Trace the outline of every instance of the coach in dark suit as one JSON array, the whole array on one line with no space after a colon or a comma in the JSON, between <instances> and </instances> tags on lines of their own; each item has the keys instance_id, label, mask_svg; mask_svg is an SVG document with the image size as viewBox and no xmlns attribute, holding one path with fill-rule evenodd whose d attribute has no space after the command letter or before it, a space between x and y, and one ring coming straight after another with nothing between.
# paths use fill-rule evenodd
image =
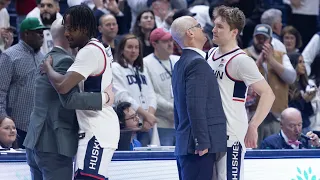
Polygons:
<instances>
[{"instance_id":1,"label":"coach in dark suit","mask_svg":"<svg viewBox=\"0 0 320 180\"><path fill-rule=\"evenodd\" d=\"M310 131L305 135L301 136L302 130L302 118L301 114L299 110L294 108L286 108L281 114L281 119L280 123L281 127L281 131L279 133L269 136L263 140L260 146L261 149L303 149L320 148L320 143L318 135Z\"/></svg>"},{"instance_id":2,"label":"coach in dark suit","mask_svg":"<svg viewBox=\"0 0 320 180\"><path fill-rule=\"evenodd\" d=\"M46 75L39 75L36 79L35 104L30 118L30 122L24 144L26 148L27 158L27 162L30 167L31 174L33 180L51 179L66 180L71 180L73 172L73 158L77 152L78 142L78 124L75 111L74 109L101 110L103 102L102 99L106 95L99 93L79 93L79 89L75 87L68 93L63 95L56 92L50 83ZM63 34L62 20L60 19L54 22L51 27L52 35L56 46L47 54L52 56L54 69L61 74L65 74L73 62L72 55L65 49L68 49L68 43Z\"/></svg>"},{"instance_id":3,"label":"coach in dark suit","mask_svg":"<svg viewBox=\"0 0 320 180\"><path fill-rule=\"evenodd\" d=\"M226 119L222 106L218 83L210 67L204 59L206 54L201 49L207 40L199 23L193 18L186 15L175 20L171 27L171 33L173 38L179 45L183 49L181 58L175 65L173 73L172 80L174 99L174 117L176 133L176 142L175 153L176 154L180 180L211 180L213 171L213 166L215 159L215 153L220 152L224 152L227 150Z\"/></svg>"}]
</instances>

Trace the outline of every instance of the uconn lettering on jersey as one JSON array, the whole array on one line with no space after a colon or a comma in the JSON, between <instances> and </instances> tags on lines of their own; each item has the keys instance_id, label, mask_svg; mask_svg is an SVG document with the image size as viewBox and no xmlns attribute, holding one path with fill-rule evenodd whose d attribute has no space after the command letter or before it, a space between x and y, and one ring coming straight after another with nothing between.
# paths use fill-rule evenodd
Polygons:
<instances>
[{"instance_id":1,"label":"uconn lettering on jersey","mask_svg":"<svg viewBox=\"0 0 320 180\"><path fill-rule=\"evenodd\" d=\"M218 78L222 80L224 76L224 72L217 70L213 70L214 74L215 74L216 78Z\"/></svg>"},{"instance_id":2,"label":"uconn lettering on jersey","mask_svg":"<svg viewBox=\"0 0 320 180\"><path fill-rule=\"evenodd\" d=\"M126 77L129 85L136 84L137 84L136 76L134 75L127 75ZM145 75L139 74L139 76L141 80L141 84L143 84L147 85L147 83Z\"/></svg>"}]
</instances>

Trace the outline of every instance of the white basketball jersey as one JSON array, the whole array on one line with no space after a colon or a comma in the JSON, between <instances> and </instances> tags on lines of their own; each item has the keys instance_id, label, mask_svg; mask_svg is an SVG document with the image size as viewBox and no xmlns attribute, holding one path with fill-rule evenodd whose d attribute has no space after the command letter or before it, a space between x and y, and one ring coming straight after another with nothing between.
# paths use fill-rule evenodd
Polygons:
<instances>
[{"instance_id":1,"label":"white basketball jersey","mask_svg":"<svg viewBox=\"0 0 320 180\"><path fill-rule=\"evenodd\" d=\"M77 114L80 132L90 132L94 134L102 147L114 148L115 149L117 148L120 135L120 130L118 118L112 106L103 105L103 106L101 111L89 110L76 110ZM103 56L99 56L99 64L102 65L83 82L79 84L80 90L83 92L103 92L112 82L112 71L111 66L113 59L110 46L106 49L98 40L92 40L85 46L92 46L89 48L99 48L103 54ZM87 59L88 63L90 63L90 59ZM98 56L92 56L93 59Z\"/></svg>"},{"instance_id":2,"label":"white basketball jersey","mask_svg":"<svg viewBox=\"0 0 320 180\"><path fill-rule=\"evenodd\" d=\"M230 137L236 137L239 142L245 147L244 143L244 139L247 131L248 125L248 120L245 105L246 96L247 92L247 88L246 84L242 81L238 80L231 76L227 69L230 64L235 57L243 56L245 52L239 48L217 57L216 53L219 48L216 48L212 48L209 52L209 56L207 61L213 70L218 82L222 101L223 107L227 120L227 135ZM234 72L230 74L235 74Z\"/></svg>"}]
</instances>

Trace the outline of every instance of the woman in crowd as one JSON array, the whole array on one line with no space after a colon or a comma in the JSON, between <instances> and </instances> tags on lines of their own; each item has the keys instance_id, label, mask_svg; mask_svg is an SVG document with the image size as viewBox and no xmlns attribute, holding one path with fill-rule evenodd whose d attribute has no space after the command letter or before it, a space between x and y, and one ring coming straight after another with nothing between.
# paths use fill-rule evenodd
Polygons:
<instances>
[{"instance_id":1,"label":"woman in crowd","mask_svg":"<svg viewBox=\"0 0 320 180\"><path fill-rule=\"evenodd\" d=\"M0 117L0 149L8 148L12 148L17 149L18 147L17 140L16 142L17 137L17 133L14 121L11 118L7 117Z\"/></svg>"},{"instance_id":2,"label":"woman in crowd","mask_svg":"<svg viewBox=\"0 0 320 180\"><path fill-rule=\"evenodd\" d=\"M150 43L149 39L151 31L155 29L156 27L154 14L152 10L147 10L143 11L138 15L135 23L133 29L133 34L135 34L141 41L143 45L142 50L143 48L143 57L144 57L154 52L154 49Z\"/></svg>"},{"instance_id":3,"label":"woman in crowd","mask_svg":"<svg viewBox=\"0 0 320 180\"><path fill-rule=\"evenodd\" d=\"M288 57L289 57L293 67L295 67L297 75L296 81L292 84L290 85L289 90L289 94L288 103L289 107L294 107L300 110L302 116L303 122L302 127L306 129L302 131L308 132L308 128L310 124L310 119L308 118L314 114L311 105L310 101L314 98L315 94L315 92L310 92L308 88L310 87L308 81L308 79L304 62L303 58L301 54L296 52L291 52L293 53L288 53Z\"/></svg>"},{"instance_id":4,"label":"woman in crowd","mask_svg":"<svg viewBox=\"0 0 320 180\"><path fill-rule=\"evenodd\" d=\"M296 29L292 26L287 26L282 30L281 37L281 38L286 48L287 52L287 53L298 52L299 52L299 49L302 45L302 38L298 30Z\"/></svg>"},{"instance_id":5,"label":"woman in crowd","mask_svg":"<svg viewBox=\"0 0 320 180\"><path fill-rule=\"evenodd\" d=\"M154 92L153 87L148 74L143 65L142 44L140 40L136 35L129 34L124 36L120 42L115 57L116 61L113 65L113 85L116 92L115 95L115 103L123 102L127 102L131 103L133 109L136 111L143 121L143 126L142 131L145 131L137 134L137 137L143 146L150 144L150 136L148 132L152 127L156 121L154 114L156 109L157 102L156 101L156 96Z\"/></svg>"}]
</instances>

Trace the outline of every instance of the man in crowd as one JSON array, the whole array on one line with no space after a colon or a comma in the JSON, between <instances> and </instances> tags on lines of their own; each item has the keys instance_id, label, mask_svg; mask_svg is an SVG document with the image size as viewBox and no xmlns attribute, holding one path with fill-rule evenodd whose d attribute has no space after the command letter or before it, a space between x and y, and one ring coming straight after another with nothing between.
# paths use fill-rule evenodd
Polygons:
<instances>
[{"instance_id":1,"label":"man in crowd","mask_svg":"<svg viewBox=\"0 0 320 180\"><path fill-rule=\"evenodd\" d=\"M0 116L9 116L13 118L17 127L18 139L18 143L21 148L26 135L29 122L34 103L35 79L37 72L36 70L38 66L43 59L42 53L40 53L40 49L43 43L43 30L46 28L41 24L37 18L27 18L21 23L20 30L20 36L21 38L18 44L12 46L2 53L0 59L0 85Z\"/></svg>"},{"instance_id":2,"label":"man in crowd","mask_svg":"<svg viewBox=\"0 0 320 180\"><path fill-rule=\"evenodd\" d=\"M267 10L261 15L261 24L265 24L270 26L272 29L272 36L271 43L274 49L281 52L285 53L287 52L286 49L285 45L281 42L280 37L282 29L282 13L281 11L277 9L272 8Z\"/></svg>"},{"instance_id":3,"label":"man in crowd","mask_svg":"<svg viewBox=\"0 0 320 180\"><path fill-rule=\"evenodd\" d=\"M286 108L281 114L281 119L280 123L281 127L281 131L268 137L262 141L260 148L263 149L303 149L320 148L320 140L318 136L314 133L310 131L305 135L301 134L302 132L302 119L301 114L299 110L294 108Z\"/></svg>"},{"instance_id":4,"label":"man in crowd","mask_svg":"<svg viewBox=\"0 0 320 180\"><path fill-rule=\"evenodd\" d=\"M98 39L102 42L105 47L108 48L110 45L113 56L116 53L115 50L119 42L118 29L118 24L116 19L114 15L110 14L106 14L102 16L101 16L99 20L99 24L98 28L101 35Z\"/></svg>"},{"instance_id":5,"label":"man in crowd","mask_svg":"<svg viewBox=\"0 0 320 180\"><path fill-rule=\"evenodd\" d=\"M130 143L129 147L129 151L130 150L134 150L135 147L142 147L141 143L135 138L136 134L137 131L141 130L139 121L139 116L135 110L131 107L131 103L127 102L120 102L115 108L115 110L119 119L120 127L120 128L122 132L122 136L126 147L128 144L126 143ZM130 136L130 141L126 141L127 137L124 137L129 134ZM121 139L120 137L120 141L121 143ZM120 144L119 142L119 146L121 146ZM128 150L128 149L124 149L127 150Z\"/></svg>"},{"instance_id":6,"label":"man in crowd","mask_svg":"<svg viewBox=\"0 0 320 180\"><path fill-rule=\"evenodd\" d=\"M276 98L272 106L271 111L263 122L259 127L259 132L258 145L266 137L279 131L280 129L279 118L281 113L284 109L288 107L288 101L289 85L295 82L296 76L296 72L291 63L287 55L282 52L273 49L273 46L271 45L272 35L272 28L268 25L264 24L260 24L256 26L253 37L253 45L244 50L248 55L255 60L260 72L265 78L272 89L274 93ZM248 107L250 113L256 112L257 105L258 99L252 105Z\"/></svg>"},{"instance_id":7,"label":"man in crowd","mask_svg":"<svg viewBox=\"0 0 320 180\"><path fill-rule=\"evenodd\" d=\"M48 28L49 28L56 19L62 18L61 14L58 12L60 11L59 4L59 0L41 0L39 5L30 12L28 13L27 18L32 17L38 18L41 24L42 24ZM54 45L53 43L52 36L50 30L44 30L43 32L44 40L43 44L41 48L41 52L45 55L52 49Z\"/></svg>"},{"instance_id":8,"label":"man in crowd","mask_svg":"<svg viewBox=\"0 0 320 180\"><path fill-rule=\"evenodd\" d=\"M164 146L173 146L174 144L175 131L174 128L173 105L172 78L172 73L175 63L179 60L180 56L172 55L173 51L173 40L171 34L162 28L157 28L151 32L150 37L150 41L154 49L154 53L149 55L144 58L144 64L149 75L157 97L157 109L155 115L157 118L158 122L157 126L161 145Z\"/></svg>"}]
</instances>

